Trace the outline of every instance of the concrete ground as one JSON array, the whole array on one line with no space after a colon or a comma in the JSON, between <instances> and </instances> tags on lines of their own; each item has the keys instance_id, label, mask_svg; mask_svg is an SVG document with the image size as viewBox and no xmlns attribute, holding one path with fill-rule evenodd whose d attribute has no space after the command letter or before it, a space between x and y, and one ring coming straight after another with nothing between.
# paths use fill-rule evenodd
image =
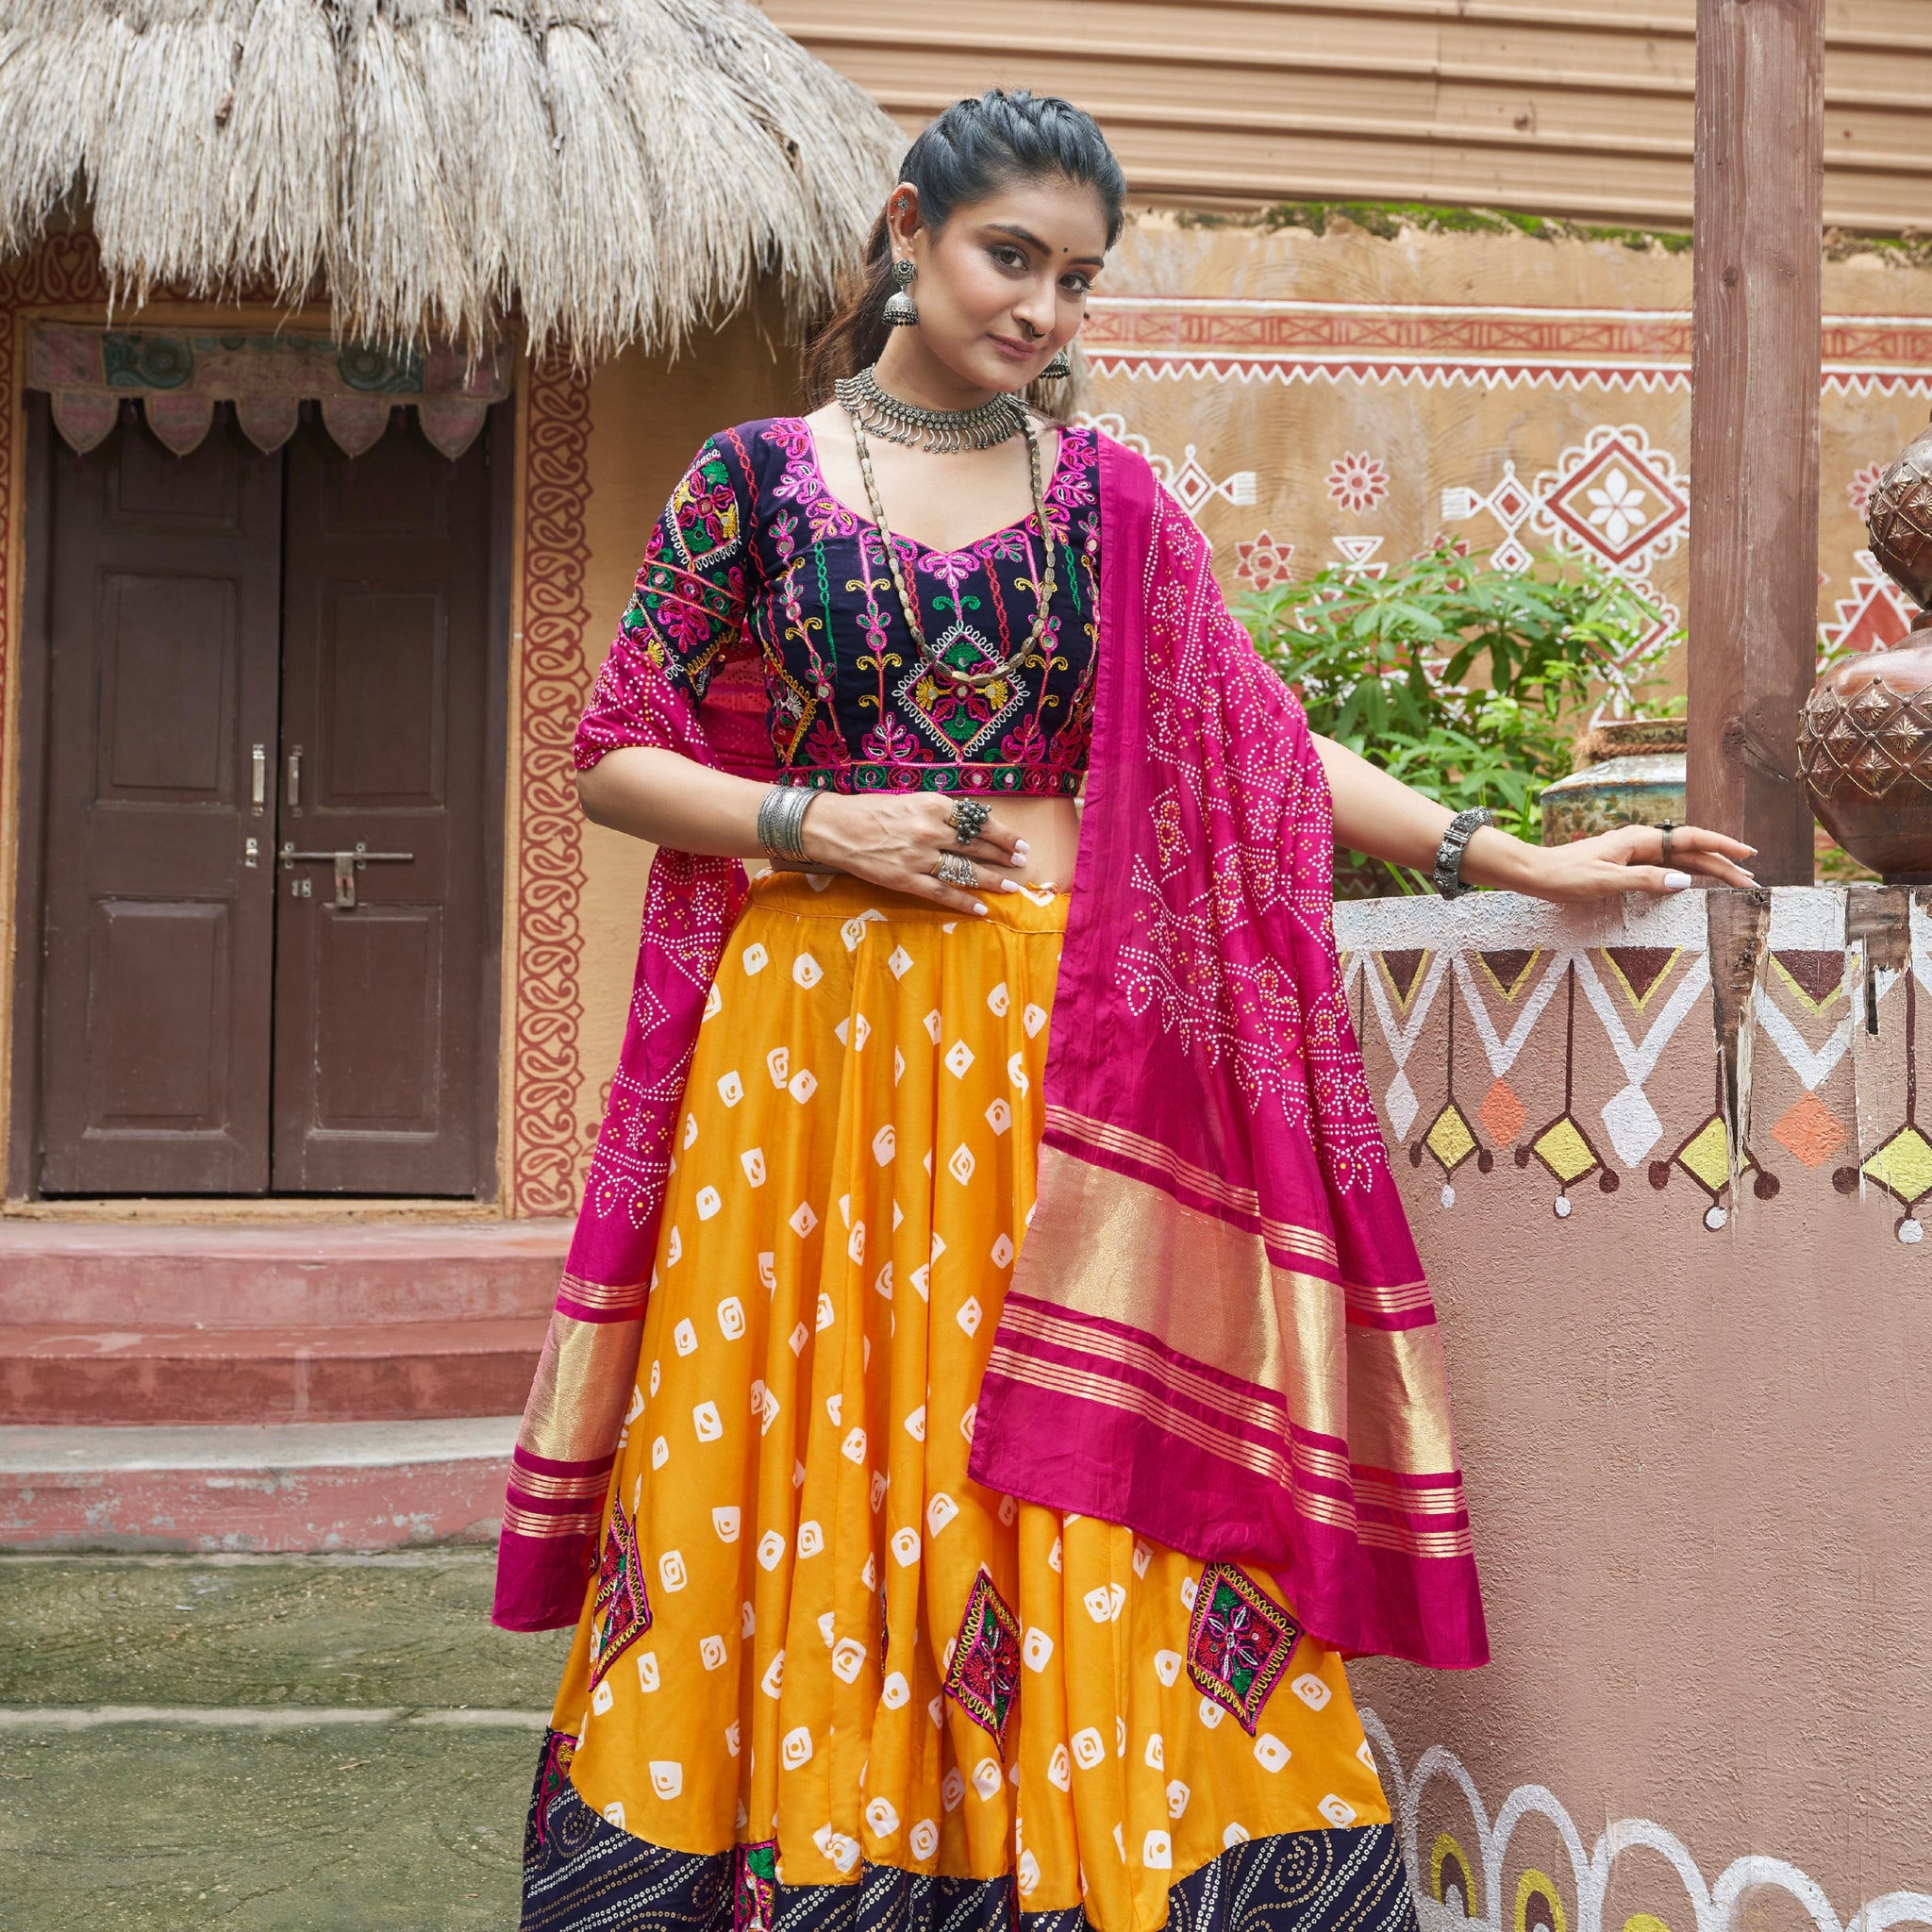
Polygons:
<instances>
[{"instance_id":1,"label":"concrete ground","mask_svg":"<svg viewBox=\"0 0 1932 1932\"><path fill-rule=\"evenodd\" d=\"M103 1931L213 1926L235 1932L416 1932L515 1926L524 1813L542 1730L570 1633L513 1637L488 1624L492 1551L444 1549L371 1557L0 1557L0 1928L75 1927Z\"/></svg>"}]
</instances>

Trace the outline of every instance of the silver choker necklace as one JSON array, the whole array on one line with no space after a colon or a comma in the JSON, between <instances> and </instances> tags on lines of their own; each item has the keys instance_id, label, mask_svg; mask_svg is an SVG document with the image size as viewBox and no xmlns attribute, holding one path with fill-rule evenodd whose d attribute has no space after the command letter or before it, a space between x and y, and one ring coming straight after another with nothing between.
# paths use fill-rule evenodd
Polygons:
<instances>
[{"instance_id":1,"label":"silver choker necklace","mask_svg":"<svg viewBox=\"0 0 1932 1932\"><path fill-rule=\"evenodd\" d=\"M835 381L835 398L862 429L882 440L941 455L985 449L1023 433L1027 424L1026 405L1019 395L999 392L984 403L965 410L937 410L912 405L890 394L877 381L874 365Z\"/></svg>"}]
</instances>

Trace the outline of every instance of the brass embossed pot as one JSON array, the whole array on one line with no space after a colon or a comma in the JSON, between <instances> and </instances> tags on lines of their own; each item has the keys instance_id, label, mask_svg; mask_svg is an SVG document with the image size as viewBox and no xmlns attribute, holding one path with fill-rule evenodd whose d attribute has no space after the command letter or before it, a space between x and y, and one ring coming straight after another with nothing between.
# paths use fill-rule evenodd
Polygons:
<instances>
[{"instance_id":1,"label":"brass embossed pot","mask_svg":"<svg viewBox=\"0 0 1932 1932\"><path fill-rule=\"evenodd\" d=\"M1684 822L1685 812L1688 728L1683 719L1641 719L1609 722L1593 726L1578 746L1579 768L1541 793L1543 845L1559 845L1624 824Z\"/></svg>"},{"instance_id":2,"label":"brass embossed pot","mask_svg":"<svg viewBox=\"0 0 1932 1932\"><path fill-rule=\"evenodd\" d=\"M1813 688L1800 719L1798 768L1816 817L1844 850L1893 884L1932 884L1932 612L1922 608L1907 638L1893 649L1861 655L1831 666ZM1888 573L1921 607L1932 602L1932 428L1925 430L1888 468L1871 493L1866 518L1872 551Z\"/></svg>"}]
</instances>

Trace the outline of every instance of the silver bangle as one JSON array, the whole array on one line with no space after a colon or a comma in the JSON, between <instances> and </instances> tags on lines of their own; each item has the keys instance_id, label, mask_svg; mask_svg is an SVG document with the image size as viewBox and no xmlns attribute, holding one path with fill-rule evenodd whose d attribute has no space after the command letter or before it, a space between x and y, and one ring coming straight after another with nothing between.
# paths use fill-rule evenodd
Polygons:
<instances>
[{"instance_id":1,"label":"silver bangle","mask_svg":"<svg viewBox=\"0 0 1932 1932\"><path fill-rule=\"evenodd\" d=\"M816 794L811 789L773 784L760 802L754 834L763 850L773 858L803 863L808 859L802 841L802 823Z\"/></svg>"}]
</instances>

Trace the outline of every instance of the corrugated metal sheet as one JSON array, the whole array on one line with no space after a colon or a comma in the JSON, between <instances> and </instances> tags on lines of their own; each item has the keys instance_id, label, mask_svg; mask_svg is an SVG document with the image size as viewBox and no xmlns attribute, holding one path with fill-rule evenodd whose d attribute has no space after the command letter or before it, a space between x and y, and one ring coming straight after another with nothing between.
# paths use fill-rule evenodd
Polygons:
<instances>
[{"instance_id":1,"label":"corrugated metal sheet","mask_svg":"<svg viewBox=\"0 0 1932 1932\"><path fill-rule=\"evenodd\" d=\"M1690 216L1694 0L1655 0L1640 12L1610 0L1566 7L1516 0L1331 0L1321 6L1257 0L979 0L948 6L891 0L764 0L768 12L788 33L868 89L909 132L958 95L998 83L1062 93L1093 111L1109 132L1140 199L1206 208L1304 198L1409 200L1535 210L1595 222L1687 225ZM1849 227L1884 231L1932 224L1932 5L1927 0L1834 0L1827 9L1826 220Z\"/></svg>"}]
</instances>

